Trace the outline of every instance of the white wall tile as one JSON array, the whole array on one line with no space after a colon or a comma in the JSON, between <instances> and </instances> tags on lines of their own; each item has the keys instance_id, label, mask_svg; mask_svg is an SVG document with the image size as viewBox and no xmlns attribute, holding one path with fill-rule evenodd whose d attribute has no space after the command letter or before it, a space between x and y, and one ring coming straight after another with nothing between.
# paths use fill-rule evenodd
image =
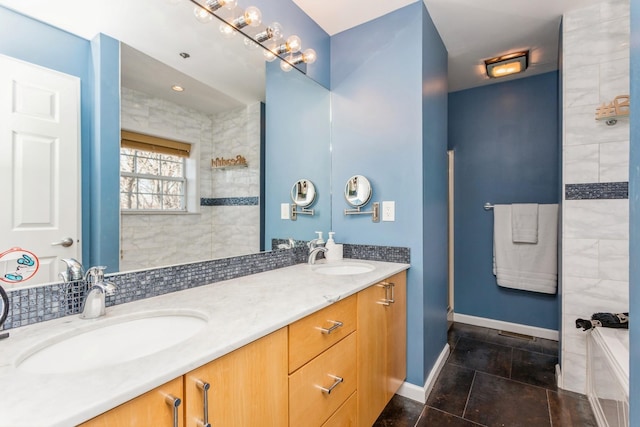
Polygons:
<instances>
[{"instance_id":1,"label":"white wall tile","mask_svg":"<svg viewBox=\"0 0 640 427\"><path fill-rule=\"evenodd\" d=\"M598 257L598 245L599 241L595 239L565 239L563 242L563 274L566 276L592 278L596 279L599 278Z\"/></svg>"},{"instance_id":2,"label":"white wall tile","mask_svg":"<svg viewBox=\"0 0 640 427\"><path fill-rule=\"evenodd\" d=\"M599 182L624 182L629 180L629 141L617 142L600 144ZM628 123L619 122L616 126L626 126L628 130Z\"/></svg>"},{"instance_id":3,"label":"white wall tile","mask_svg":"<svg viewBox=\"0 0 640 427\"><path fill-rule=\"evenodd\" d=\"M568 76L563 74L563 86L564 92L563 101L565 107L571 107L598 104L599 100L600 72L600 67L597 63L576 68L574 72Z\"/></svg>"},{"instance_id":4,"label":"white wall tile","mask_svg":"<svg viewBox=\"0 0 640 427\"><path fill-rule=\"evenodd\" d=\"M566 200L563 205L563 233L566 238L581 239L628 239L628 226L629 222L628 203L628 199L621 199L619 200Z\"/></svg>"},{"instance_id":5,"label":"white wall tile","mask_svg":"<svg viewBox=\"0 0 640 427\"><path fill-rule=\"evenodd\" d=\"M600 162L599 160L600 144L589 144L585 145L566 146L564 152L564 184L587 183L591 183L598 182Z\"/></svg>"},{"instance_id":6,"label":"white wall tile","mask_svg":"<svg viewBox=\"0 0 640 427\"><path fill-rule=\"evenodd\" d=\"M608 279L618 281L626 282L625 286L628 291L629 271L629 240L599 240L599 277L603 279Z\"/></svg>"}]
</instances>

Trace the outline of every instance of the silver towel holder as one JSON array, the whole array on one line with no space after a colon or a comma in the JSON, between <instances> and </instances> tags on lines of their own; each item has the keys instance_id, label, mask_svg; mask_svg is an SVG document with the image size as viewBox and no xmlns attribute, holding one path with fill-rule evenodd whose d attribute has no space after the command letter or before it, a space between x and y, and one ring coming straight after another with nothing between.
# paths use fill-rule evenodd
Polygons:
<instances>
[{"instance_id":1,"label":"silver towel holder","mask_svg":"<svg viewBox=\"0 0 640 427\"><path fill-rule=\"evenodd\" d=\"M494 207L494 205L493 205L488 202L484 204L484 210L489 211L487 210L492 210Z\"/></svg>"}]
</instances>

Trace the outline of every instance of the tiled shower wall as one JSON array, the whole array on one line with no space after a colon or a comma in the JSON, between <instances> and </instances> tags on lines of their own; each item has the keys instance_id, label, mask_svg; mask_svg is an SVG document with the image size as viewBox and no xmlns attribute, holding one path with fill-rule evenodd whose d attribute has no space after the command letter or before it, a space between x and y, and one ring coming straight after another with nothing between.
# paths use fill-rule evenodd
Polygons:
<instances>
[{"instance_id":1,"label":"tiled shower wall","mask_svg":"<svg viewBox=\"0 0 640 427\"><path fill-rule=\"evenodd\" d=\"M602 104L611 102L616 96L629 94L629 0L607 0L599 4L576 10L565 15L563 22L563 181L566 195L563 202L562 303L562 346L561 350L562 388L581 393L586 393L586 333L574 326L576 318L589 318L596 312L628 312L628 264L629 223L628 206L629 118L620 119L614 127L595 119L596 108Z\"/></svg>"},{"instance_id":2,"label":"tiled shower wall","mask_svg":"<svg viewBox=\"0 0 640 427\"><path fill-rule=\"evenodd\" d=\"M199 171L199 212L186 214L121 214L121 249L120 270L125 271L254 253L259 251L259 228L260 130L260 105L256 104L213 115L194 110L123 87L121 102L121 121L123 129L162 136L198 145L200 158ZM248 168L220 170L211 168L211 160L220 157L227 159L242 155L247 159Z\"/></svg>"}]
</instances>

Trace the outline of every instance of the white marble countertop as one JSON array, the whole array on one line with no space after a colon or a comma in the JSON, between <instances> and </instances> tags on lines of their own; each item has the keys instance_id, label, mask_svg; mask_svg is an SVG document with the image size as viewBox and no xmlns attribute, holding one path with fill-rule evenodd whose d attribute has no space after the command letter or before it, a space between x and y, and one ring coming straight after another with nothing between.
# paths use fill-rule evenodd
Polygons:
<instances>
[{"instance_id":1,"label":"white marble countertop","mask_svg":"<svg viewBox=\"0 0 640 427\"><path fill-rule=\"evenodd\" d=\"M312 272L313 266L301 264L107 308L106 316L96 320L84 320L75 315L10 330L10 338L0 341L0 426L71 426L89 419L293 322L332 303L355 293L389 276L409 268L408 264L350 260L343 260L350 263L363 263L375 266L373 271L355 275L332 276ZM204 328L186 340L146 357L89 370L60 374L41 374L28 372L15 366L38 344L53 339L57 336L66 336L93 326L99 327L101 322L117 322L119 317L144 317L158 311L178 314L186 310L209 319Z\"/></svg>"}]
</instances>

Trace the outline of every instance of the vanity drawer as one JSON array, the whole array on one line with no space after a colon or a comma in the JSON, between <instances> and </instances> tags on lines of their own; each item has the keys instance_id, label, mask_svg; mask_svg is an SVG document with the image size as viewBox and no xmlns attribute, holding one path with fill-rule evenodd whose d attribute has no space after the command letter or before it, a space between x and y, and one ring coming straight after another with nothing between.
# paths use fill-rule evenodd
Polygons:
<instances>
[{"instance_id":1,"label":"vanity drawer","mask_svg":"<svg viewBox=\"0 0 640 427\"><path fill-rule=\"evenodd\" d=\"M321 427L357 427L357 392L354 392L348 399Z\"/></svg>"},{"instance_id":2,"label":"vanity drawer","mask_svg":"<svg viewBox=\"0 0 640 427\"><path fill-rule=\"evenodd\" d=\"M294 323L289 326L289 372L291 373L322 352L351 333L356 329L356 295L352 295L346 299L333 304Z\"/></svg>"},{"instance_id":3,"label":"vanity drawer","mask_svg":"<svg viewBox=\"0 0 640 427\"><path fill-rule=\"evenodd\" d=\"M334 413L356 390L356 333L354 332L335 345L289 376L289 418L290 426L318 427Z\"/></svg>"}]
</instances>

